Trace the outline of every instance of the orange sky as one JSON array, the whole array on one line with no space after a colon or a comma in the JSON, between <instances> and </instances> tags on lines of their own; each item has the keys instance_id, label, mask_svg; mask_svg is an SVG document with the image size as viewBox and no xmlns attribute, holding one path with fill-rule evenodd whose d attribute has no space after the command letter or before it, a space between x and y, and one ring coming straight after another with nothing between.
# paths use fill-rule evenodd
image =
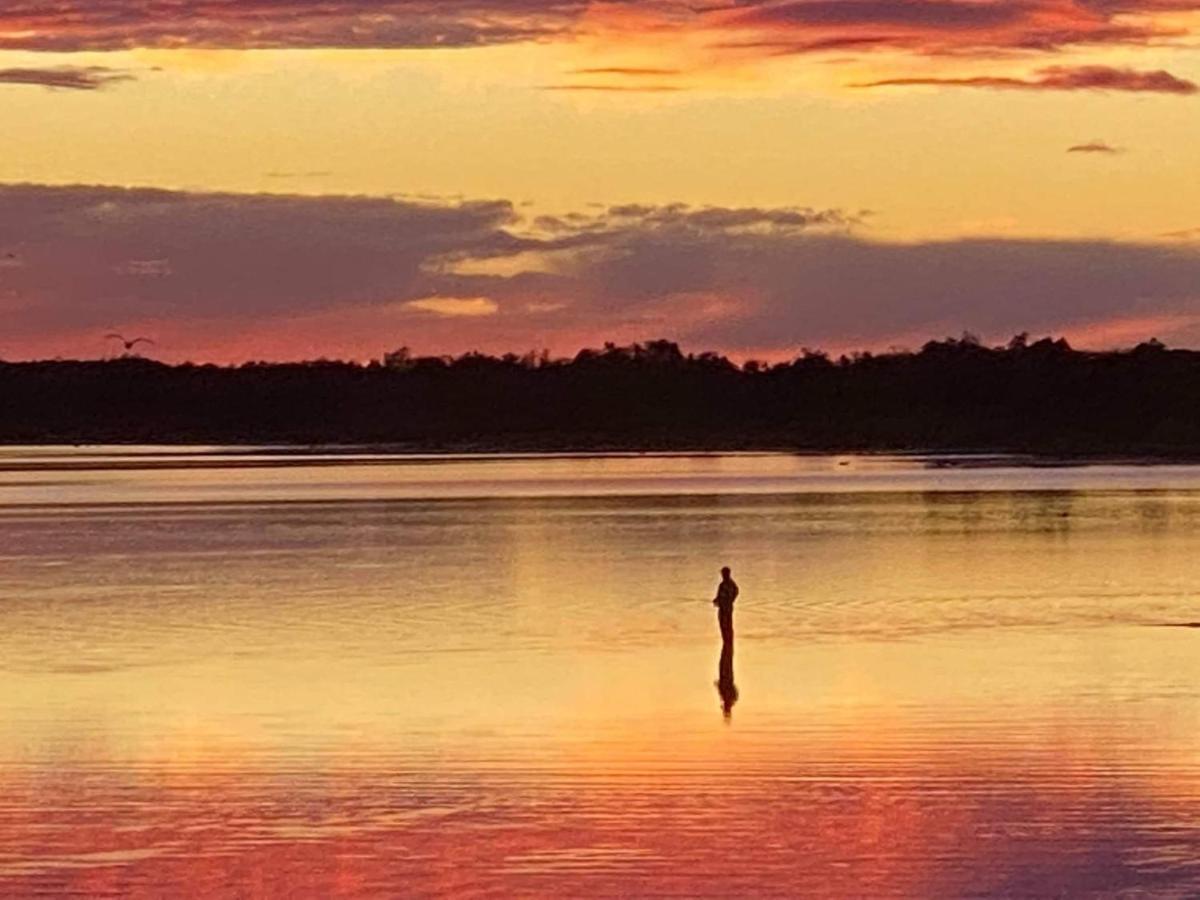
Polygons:
<instances>
[{"instance_id":1,"label":"orange sky","mask_svg":"<svg viewBox=\"0 0 1200 900\"><path fill-rule=\"evenodd\" d=\"M998 339L1020 330L1051 330L1097 346L1155 336L1178 343L1196 342L1200 189L1197 161L1200 1L810 0L741 3L701 10L678 2L535 3L530 0L179 2L165 8L137 0L33 2L0 14L0 87L7 129L0 198L0 358L102 354L110 330L147 332L162 359L374 355L402 343L430 353L548 347L567 353L583 342L665 336L732 352L787 355L803 345L875 346L970 329ZM112 190L121 187L169 189L156 201ZM506 211L482 222L471 211L492 202ZM263 194L306 198L265 206Z\"/></svg>"}]
</instances>

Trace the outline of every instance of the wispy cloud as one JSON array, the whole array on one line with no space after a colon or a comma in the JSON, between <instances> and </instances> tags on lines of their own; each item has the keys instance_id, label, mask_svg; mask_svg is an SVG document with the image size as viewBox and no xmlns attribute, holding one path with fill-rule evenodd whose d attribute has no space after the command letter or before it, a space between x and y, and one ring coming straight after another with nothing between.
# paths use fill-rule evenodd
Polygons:
<instances>
[{"instance_id":1,"label":"wispy cloud","mask_svg":"<svg viewBox=\"0 0 1200 900\"><path fill-rule=\"evenodd\" d=\"M39 86L56 90L95 91L117 83L134 80L134 76L126 71L97 66L82 67L74 66L60 66L47 68L30 68L16 67L0 69L0 84Z\"/></svg>"},{"instance_id":2,"label":"wispy cloud","mask_svg":"<svg viewBox=\"0 0 1200 900\"><path fill-rule=\"evenodd\" d=\"M676 79L684 74L683 70L676 68L645 66L602 66L571 69L566 74L575 79L541 87L545 91L623 93L670 93L688 90L690 85Z\"/></svg>"},{"instance_id":3,"label":"wispy cloud","mask_svg":"<svg viewBox=\"0 0 1200 900\"><path fill-rule=\"evenodd\" d=\"M663 84L635 84L613 83L571 84L570 83L543 85L540 90L550 92L579 92L586 93L590 92L609 93L672 93L686 91L686 87L681 85Z\"/></svg>"},{"instance_id":4,"label":"wispy cloud","mask_svg":"<svg viewBox=\"0 0 1200 900\"><path fill-rule=\"evenodd\" d=\"M1092 141L1090 142L1073 145L1067 148L1066 152L1078 154L1094 154L1111 155L1123 153L1125 149L1111 145L1104 141Z\"/></svg>"},{"instance_id":5,"label":"wispy cloud","mask_svg":"<svg viewBox=\"0 0 1200 900\"><path fill-rule=\"evenodd\" d=\"M906 77L885 79L853 85L862 88L917 86L958 87L998 90L1043 91L1107 91L1161 93L1179 95L1191 95L1200 90L1195 83L1175 76L1165 70L1141 71L1132 69L1093 65L1075 67L1055 66L1039 69L1032 78L999 76L947 77Z\"/></svg>"},{"instance_id":6,"label":"wispy cloud","mask_svg":"<svg viewBox=\"0 0 1200 900\"><path fill-rule=\"evenodd\" d=\"M675 68L636 67L614 67L605 67L579 68L571 70L571 74L582 75L645 77L668 77L682 74L682 70Z\"/></svg>"}]
</instances>

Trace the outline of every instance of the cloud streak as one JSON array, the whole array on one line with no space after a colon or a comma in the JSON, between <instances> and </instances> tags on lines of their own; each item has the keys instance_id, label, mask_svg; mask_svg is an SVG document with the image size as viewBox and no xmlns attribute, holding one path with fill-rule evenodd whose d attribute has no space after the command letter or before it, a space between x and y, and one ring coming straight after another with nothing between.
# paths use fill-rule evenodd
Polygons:
<instances>
[{"instance_id":1,"label":"cloud streak","mask_svg":"<svg viewBox=\"0 0 1200 900\"><path fill-rule=\"evenodd\" d=\"M596 83L592 84L553 84L541 86L540 90L548 92L611 93L675 93L687 90L685 86L665 84L646 84Z\"/></svg>"},{"instance_id":2,"label":"cloud streak","mask_svg":"<svg viewBox=\"0 0 1200 900\"><path fill-rule=\"evenodd\" d=\"M437 296L408 301L406 306L412 309L447 317L479 317L495 315L500 309L494 300L484 297L461 298L457 297L438 297Z\"/></svg>"},{"instance_id":3,"label":"cloud streak","mask_svg":"<svg viewBox=\"0 0 1200 900\"><path fill-rule=\"evenodd\" d=\"M1113 155L1123 153L1125 149L1111 145L1104 141L1092 141L1090 142L1073 145L1067 148L1066 152L1070 154L1092 154Z\"/></svg>"},{"instance_id":4,"label":"cloud streak","mask_svg":"<svg viewBox=\"0 0 1200 900\"><path fill-rule=\"evenodd\" d=\"M1075 67L1059 66L1041 68L1031 79L1001 76L947 77L906 77L885 79L853 85L860 88L923 86L976 88L994 90L1041 91L1089 91L1153 93L1180 95L1194 95L1200 88L1193 82L1179 78L1164 70L1145 71L1096 65Z\"/></svg>"},{"instance_id":5,"label":"cloud streak","mask_svg":"<svg viewBox=\"0 0 1200 900\"><path fill-rule=\"evenodd\" d=\"M41 86L52 90L96 91L117 83L134 80L130 73L105 67L93 66L88 67L60 66L49 68L28 68L16 67L0 69L0 84Z\"/></svg>"},{"instance_id":6,"label":"cloud streak","mask_svg":"<svg viewBox=\"0 0 1200 900\"><path fill-rule=\"evenodd\" d=\"M674 68L634 67L602 67L580 68L572 70L570 74L580 75L617 76L624 76L633 78L644 77L670 77L682 74L682 70Z\"/></svg>"}]
</instances>

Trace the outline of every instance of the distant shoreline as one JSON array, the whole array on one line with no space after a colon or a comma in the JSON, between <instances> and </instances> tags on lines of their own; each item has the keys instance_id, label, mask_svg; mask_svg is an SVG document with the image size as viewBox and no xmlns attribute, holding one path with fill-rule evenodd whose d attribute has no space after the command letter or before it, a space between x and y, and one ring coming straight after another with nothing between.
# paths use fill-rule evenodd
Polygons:
<instances>
[{"instance_id":1,"label":"distant shoreline","mask_svg":"<svg viewBox=\"0 0 1200 900\"><path fill-rule=\"evenodd\" d=\"M1093 466L1151 466L1200 464L1200 454L1045 454L1000 450L956 449L798 449L782 447L736 448L675 447L595 447L538 449L495 446L426 447L422 446L354 444L289 444L158 442L150 444L113 442L95 443L24 443L0 442L0 453L17 449L80 451L111 450L132 460L144 455L161 458L164 454L184 456L211 456L217 459L230 456L264 457L263 466L279 465L276 456L292 457L305 466L342 465L358 456L363 465L376 461L383 465L398 458L441 460L479 460L626 458L652 457L673 458L735 456L789 456L811 458L897 458L923 462L931 468L968 469L1010 468L1059 468ZM239 466L254 466L252 460L240 459ZM136 449L148 451L144 454L122 452ZM5 468L0 456L0 472Z\"/></svg>"},{"instance_id":2,"label":"distant shoreline","mask_svg":"<svg viewBox=\"0 0 1200 900\"><path fill-rule=\"evenodd\" d=\"M324 361L227 367L187 364L172 366L136 357L105 361L0 362L0 445L122 444L268 446L303 452L308 448L375 448L412 453L657 453L778 452L797 454L1016 455L1033 465L1101 463L1106 461L1189 462L1200 460L1200 351L1169 350L1155 341L1121 352L1077 352L1061 340L1016 338L1005 347L986 347L969 338L929 342L918 352L831 358L808 350L789 364L734 363L715 353L686 354L668 340L584 351L569 361L518 355L415 358L399 351L372 365Z\"/></svg>"}]
</instances>

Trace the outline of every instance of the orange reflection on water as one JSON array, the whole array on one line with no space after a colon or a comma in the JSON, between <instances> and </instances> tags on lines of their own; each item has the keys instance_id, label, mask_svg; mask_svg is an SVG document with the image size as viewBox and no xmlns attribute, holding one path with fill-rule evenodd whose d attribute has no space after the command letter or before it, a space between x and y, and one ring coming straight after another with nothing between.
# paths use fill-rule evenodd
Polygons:
<instances>
[{"instance_id":1,"label":"orange reflection on water","mask_svg":"<svg viewBox=\"0 0 1200 900\"><path fill-rule=\"evenodd\" d=\"M945 896L1153 892L1186 896L1200 891L1200 657L1194 607L1200 498L1187 484L1197 472L1020 473L1010 491L995 470L939 478L915 461L867 461L856 475L831 460L705 458L690 460L576 461L397 462L406 491L437 493L449 466L465 467L474 490L500 469L489 498L355 499L389 464L352 464L315 487L351 496L314 502L313 487L279 472L257 482L249 468L90 472L77 486L18 487L27 501L0 510L0 896L115 896L674 895ZM741 583L733 673L738 696L725 717L719 640L710 599L724 561ZM604 497L528 497L540 485L601 484L603 474L629 491ZM134 505L165 477L198 491L207 498ZM42 490L81 493L64 507L29 499ZM33 484L75 477L69 468L25 473ZM678 493L699 480L713 493ZM1107 491L1082 482L1115 478Z\"/></svg>"},{"instance_id":2,"label":"orange reflection on water","mask_svg":"<svg viewBox=\"0 0 1200 900\"><path fill-rule=\"evenodd\" d=\"M403 887L403 893L664 893L691 895L765 894L938 896L983 893L1054 895L1162 883L1177 891L1196 886L1200 787L1195 766L1138 737L1145 723L1107 730L1111 743L1086 746L1087 734L1069 726L1069 710L1052 710L1041 720L957 728L950 742L930 734L928 721L896 721L873 733L867 710L807 730L701 731L697 723L640 723L630 741L614 733L601 742L546 736L525 743L510 738L489 757L463 745L440 761L413 759L398 746L331 748L332 765L290 762L277 754L215 743L190 758L90 763L53 772L7 767L0 787L5 798L0 844L6 848L0 883L13 896L78 893L93 896L365 896Z\"/></svg>"}]
</instances>

